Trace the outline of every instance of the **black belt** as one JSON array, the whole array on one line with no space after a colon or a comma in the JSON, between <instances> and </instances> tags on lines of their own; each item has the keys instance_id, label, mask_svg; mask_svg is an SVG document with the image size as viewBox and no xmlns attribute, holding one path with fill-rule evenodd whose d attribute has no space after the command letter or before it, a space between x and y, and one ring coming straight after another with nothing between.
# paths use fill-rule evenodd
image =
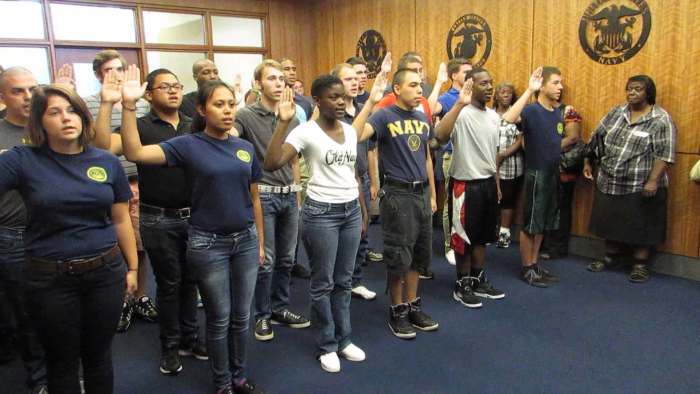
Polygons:
<instances>
[{"instance_id":1,"label":"black belt","mask_svg":"<svg viewBox=\"0 0 700 394\"><path fill-rule=\"evenodd\" d=\"M150 214L160 215L172 218L181 219L188 219L191 215L191 207L180 208L178 209L164 208L141 203L139 206L141 211L145 213Z\"/></svg>"},{"instance_id":2,"label":"black belt","mask_svg":"<svg viewBox=\"0 0 700 394\"><path fill-rule=\"evenodd\" d=\"M29 269L43 272L77 274L86 272L102 266L106 262L111 261L122 252L116 243L112 248L98 256L88 258L67 260L63 261L51 260L28 256L27 262Z\"/></svg>"},{"instance_id":3,"label":"black belt","mask_svg":"<svg viewBox=\"0 0 700 394\"><path fill-rule=\"evenodd\" d=\"M421 192L425 190L429 186L429 182L425 181L407 182L389 178L385 178L385 184L394 188L399 189L403 191L414 192Z\"/></svg>"}]
</instances>

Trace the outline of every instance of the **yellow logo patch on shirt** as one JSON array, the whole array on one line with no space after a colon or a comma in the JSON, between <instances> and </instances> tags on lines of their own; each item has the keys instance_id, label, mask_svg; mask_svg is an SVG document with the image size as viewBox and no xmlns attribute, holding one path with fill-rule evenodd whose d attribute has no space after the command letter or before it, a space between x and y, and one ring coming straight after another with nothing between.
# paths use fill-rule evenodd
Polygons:
<instances>
[{"instance_id":1,"label":"yellow logo patch on shirt","mask_svg":"<svg viewBox=\"0 0 700 394\"><path fill-rule=\"evenodd\" d=\"M243 150L238 150L236 153L237 158L246 163L250 163L251 159L251 156L247 151Z\"/></svg>"},{"instance_id":2,"label":"yellow logo patch on shirt","mask_svg":"<svg viewBox=\"0 0 700 394\"><path fill-rule=\"evenodd\" d=\"M419 136L414 134L412 136L411 134L407 140L408 145L410 150L414 152L418 151L421 145L421 140Z\"/></svg>"},{"instance_id":3,"label":"yellow logo patch on shirt","mask_svg":"<svg viewBox=\"0 0 700 394\"><path fill-rule=\"evenodd\" d=\"M564 124L560 122L560 123L557 124L557 131L559 135L562 135L564 131Z\"/></svg>"},{"instance_id":4,"label":"yellow logo patch on shirt","mask_svg":"<svg viewBox=\"0 0 700 394\"><path fill-rule=\"evenodd\" d=\"M87 173L88 178L97 182L105 182L107 179L107 173L104 168L95 166L93 167L88 168Z\"/></svg>"}]
</instances>

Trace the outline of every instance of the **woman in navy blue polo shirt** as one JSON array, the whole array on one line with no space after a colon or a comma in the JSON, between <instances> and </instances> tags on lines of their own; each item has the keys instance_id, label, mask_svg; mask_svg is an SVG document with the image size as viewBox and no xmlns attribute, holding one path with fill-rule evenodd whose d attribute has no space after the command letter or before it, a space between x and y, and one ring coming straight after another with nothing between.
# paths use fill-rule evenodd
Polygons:
<instances>
[{"instance_id":1,"label":"woman in navy blue polo shirt","mask_svg":"<svg viewBox=\"0 0 700 394\"><path fill-rule=\"evenodd\" d=\"M234 122L236 101L233 89L221 81L210 81L200 87L197 97L197 105L200 118L193 123L193 133L173 138L157 145L142 146L137 129L134 103L143 95L145 87L139 84L139 69L133 65L128 69L121 93L123 110L121 131L124 153L128 160L142 164L178 166L183 168L192 187L192 210L189 222L187 259L193 270L203 299L207 321L207 346L217 393L246 393L261 392L245 375L246 355L250 305L254 292L258 268L264 259L263 220L257 185L262 172L250 143L229 134ZM102 87L118 90L119 85Z\"/></svg>"},{"instance_id":2,"label":"woman in navy blue polo shirt","mask_svg":"<svg viewBox=\"0 0 700 394\"><path fill-rule=\"evenodd\" d=\"M138 264L135 241L128 210L131 193L127 179L117 158L108 152L88 146L94 135L91 116L84 102L73 92L55 85L37 88L33 95L27 131L33 145L17 147L0 154L0 193L16 188L22 196L27 208L28 224L25 237L25 249L27 256L26 280L29 311L40 339L47 353L48 369L48 388L51 393L79 393L79 361L83 365L85 388L87 393L113 393L113 377L111 345L119 317L125 289L132 294L136 289Z\"/></svg>"}]
</instances>

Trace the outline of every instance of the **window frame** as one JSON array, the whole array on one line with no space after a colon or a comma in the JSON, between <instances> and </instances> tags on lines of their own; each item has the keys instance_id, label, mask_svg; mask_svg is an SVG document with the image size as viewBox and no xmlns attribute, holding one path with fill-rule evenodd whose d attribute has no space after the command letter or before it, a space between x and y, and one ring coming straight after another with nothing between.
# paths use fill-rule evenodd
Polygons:
<instances>
[{"instance_id":1,"label":"window frame","mask_svg":"<svg viewBox=\"0 0 700 394\"><path fill-rule=\"evenodd\" d=\"M138 50L142 76L146 75L149 70L146 51L199 52L206 54L206 58L213 61L215 53L260 54L265 58L269 57L271 47L268 14L260 12L251 12L212 10L200 7L160 5L154 5L147 2L121 1L70 0L39 0L42 6L46 36L44 39L8 39L0 38L0 46L48 47L48 55L49 70L54 79L59 65L56 64L56 48L92 48L133 49ZM85 6L116 7L134 10L134 20L136 32L136 43L104 42L74 40L56 40L54 36L50 4L63 4ZM143 11L191 14L198 14L203 16L204 26L204 45L164 44L145 43ZM213 37L212 16L218 16L260 19L262 24L262 47L213 46Z\"/></svg>"}]
</instances>

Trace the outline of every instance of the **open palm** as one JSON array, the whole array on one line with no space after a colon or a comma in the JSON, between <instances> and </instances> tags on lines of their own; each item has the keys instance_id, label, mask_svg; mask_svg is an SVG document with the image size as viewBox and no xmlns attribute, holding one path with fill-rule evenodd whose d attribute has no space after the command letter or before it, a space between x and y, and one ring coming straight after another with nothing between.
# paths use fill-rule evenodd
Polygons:
<instances>
[{"instance_id":1,"label":"open palm","mask_svg":"<svg viewBox=\"0 0 700 394\"><path fill-rule=\"evenodd\" d=\"M533 92L539 91L542 86L543 82L542 73L542 67L538 67L533 73L530 78L528 88L530 90Z\"/></svg>"},{"instance_id":2,"label":"open palm","mask_svg":"<svg viewBox=\"0 0 700 394\"><path fill-rule=\"evenodd\" d=\"M122 100L125 102L135 102L140 99L143 95L145 91L146 87L146 83L141 84L140 79L140 71L137 66L132 64L128 68L125 74L125 80L122 87Z\"/></svg>"},{"instance_id":3,"label":"open palm","mask_svg":"<svg viewBox=\"0 0 700 394\"><path fill-rule=\"evenodd\" d=\"M287 87L284 91L280 102L278 108L278 115L281 121L289 121L295 116L296 106L293 100L294 94L291 88Z\"/></svg>"},{"instance_id":4,"label":"open palm","mask_svg":"<svg viewBox=\"0 0 700 394\"><path fill-rule=\"evenodd\" d=\"M101 92L101 99L103 102L114 103L120 102L122 98L122 93L121 91L122 87L117 74L116 70L110 70L105 76L103 80Z\"/></svg>"}]
</instances>

